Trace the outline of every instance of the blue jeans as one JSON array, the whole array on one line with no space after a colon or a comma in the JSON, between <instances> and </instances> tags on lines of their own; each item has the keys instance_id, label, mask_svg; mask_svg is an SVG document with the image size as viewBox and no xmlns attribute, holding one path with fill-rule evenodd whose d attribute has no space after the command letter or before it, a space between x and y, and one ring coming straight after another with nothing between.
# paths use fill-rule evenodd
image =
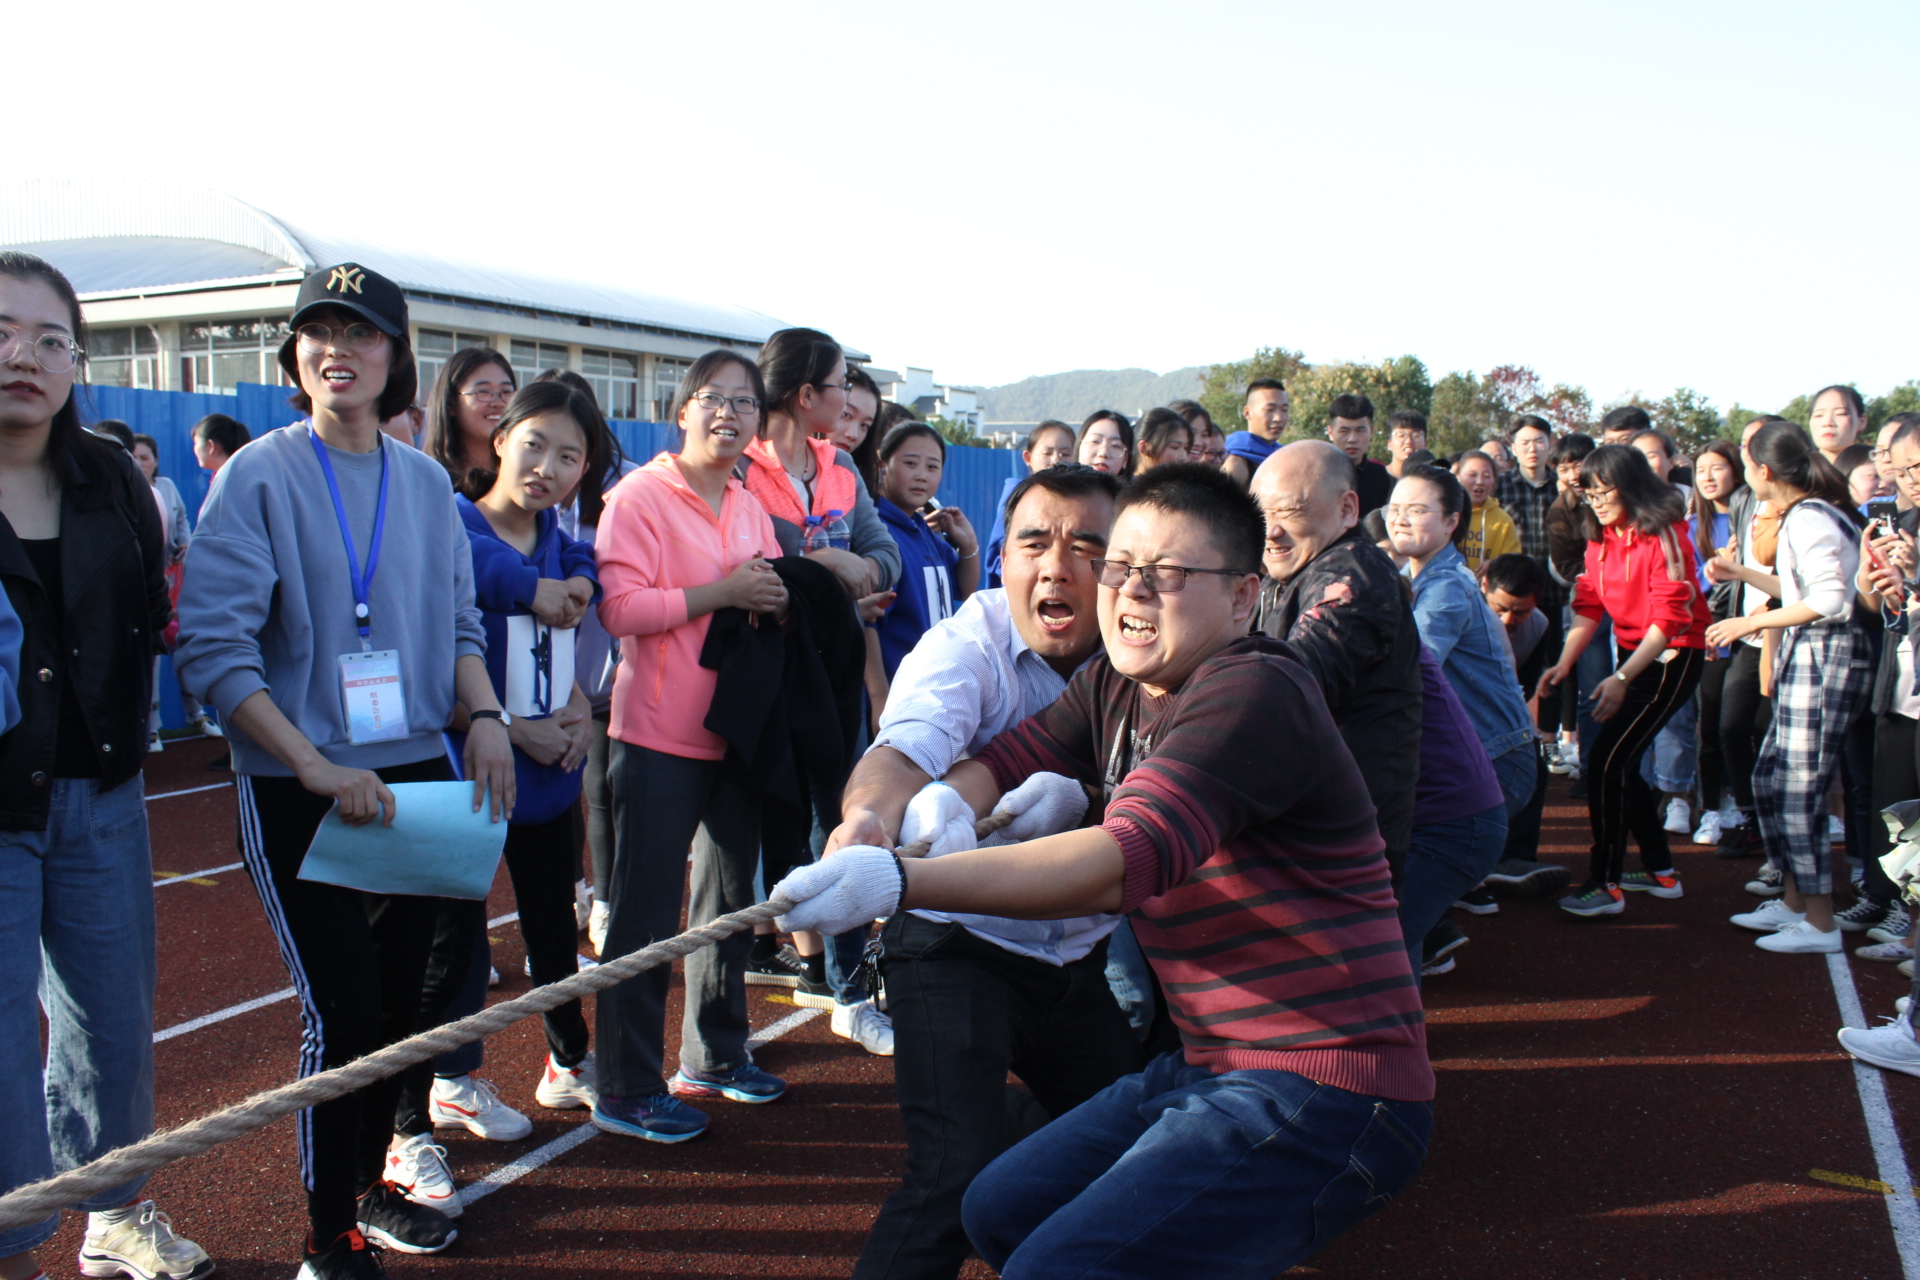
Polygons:
<instances>
[{"instance_id":1,"label":"blue jeans","mask_svg":"<svg viewBox=\"0 0 1920 1280\"><path fill-rule=\"evenodd\" d=\"M1652 748L1643 755L1641 773L1644 780L1657 791L1689 797L1694 789L1697 773L1696 765L1698 704L1696 697L1681 705L1656 737Z\"/></svg>"},{"instance_id":2,"label":"blue jeans","mask_svg":"<svg viewBox=\"0 0 1920 1280\"><path fill-rule=\"evenodd\" d=\"M1504 805L1493 805L1475 815L1414 827L1399 895L1403 933L1417 979L1420 973L1424 938L1460 896L1484 880L1501 859L1509 826Z\"/></svg>"},{"instance_id":3,"label":"blue jeans","mask_svg":"<svg viewBox=\"0 0 1920 1280\"><path fill-rule=\"evenodd\" d=\"M983 1258L1007 1280L1197 1276L1267 1280L1306 1258L1387 1203L1411 1180L1425 1158L1432 1117L1432 1103L1383 1100L1327 1086L1282 1070L1242 1070L1216 1075L1174 1051L1115 1083L1004 1153L975 1180L964 1199L963 1216L968 1235Z\"/></svg>"},{"instance_id":4,"label":"blue jeans","mask_svg":"<svg viewBox=\"0 0 1920 1280\"><path fill-rule=\"evenodd\" d=\"M1575 677L1577 688L1577 735L1580 748L1581 769L1583 774L1590 772L1589 759L1592 743L1598 734L1601 725L1593 718L1591 699L1593 691L1616 668L1611 619L1604 616L1576 664Z\"/></svg>"},{"instance_id":5,"label":"blue jeans","mask_svg":"<svg viewBox=\"0 0 1920 1280\"><path fill-rule=\"evenodd\" d=\"M0 831L0 1192L76 1167L149 1135L153 1118L153 1000L157 968L151 858L142 778L138 776L103 794L97 780L53 779L47 828L40 832ZM32 1249L55 1234L58 1214L37 1223L0 1232L0 1258ZM143 1173L74 1207L89 1210L118 1207L137 1196L149 1178ZM50 1025L43 1084L39 1024L42 1004Z\"/></svg>"}]
</instances>

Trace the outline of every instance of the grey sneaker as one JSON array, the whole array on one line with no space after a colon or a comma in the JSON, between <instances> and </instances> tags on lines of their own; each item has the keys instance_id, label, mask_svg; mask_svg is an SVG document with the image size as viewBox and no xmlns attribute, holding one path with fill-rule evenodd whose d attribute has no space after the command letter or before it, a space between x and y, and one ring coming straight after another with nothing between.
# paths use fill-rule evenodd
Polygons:
<instances>
[{"instance_id":1,"label":"grey sneaker","mask_svg":"<svg viewBox=\"0 0 1920 1280\"><path fill-rule=\"evenodd\" d=\"M153 1201L145 1200L118 1212L89 1214L86 1234L78 1259L82 1275L98 1278L126 1275L138 1280L200 1280L215 1270L215 1264L203 1248L174 1234L168 1214L158 1210Z\"/></svg>"},{"instance_id":2,"label":"grey sneaker","mask_svg":"<svg viewBox=\"0 0 1920 1280\"><path fill-rule=\"evenodd\" d=\"M1549 897L1571 884L1571 872L1564 866L1520 859L1502 861L1485 880L1485 887L1498 897L1517 899Z\"/></svg>"}]
</instances>

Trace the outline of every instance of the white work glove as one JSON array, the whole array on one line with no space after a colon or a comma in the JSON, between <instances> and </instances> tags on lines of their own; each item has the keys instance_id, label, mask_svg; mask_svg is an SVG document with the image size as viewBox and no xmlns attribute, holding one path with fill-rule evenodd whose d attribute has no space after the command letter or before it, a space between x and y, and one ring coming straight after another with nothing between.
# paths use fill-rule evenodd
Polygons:
<instances>
[{"instance_id":1,"label":"white work glove","mask_svg":"<svg viewBox=\"0 0 1920 1280\"><path fill-rule=\"evenodd\" d=\"M922 840L930 841L929 857L976 848L975 818L971 807L957 791L945 783L933 782L921 788L907 804L899 832L899 844L903 847Z\"/></svg>"},{"instance_id":2,"label":"white work glove","mask_svg":"<svg viewBox=\"0 0 1920 1280\"><path fill-rule=\"evenodd\" d=\"M1043 772L1031 776L1002 798L994 811L995 816L1011 814L1014 820L985 840L985 847L1021 842L1073 829L1083 820L1088 807L1088 795L1076 780L1055 773Z\"/></svg>"},{"instance_id":3,"label":"white work glove","mask_svg":"<svg viewBox=\"0 0 1920 1280\"><path fill-rule=\"evenodd\" d=\"M772 896L783 896L796 904L776 921L782 931L810 930L833 937L895 913L904 887L903 874L893 852L872 846L851 845L843 848L817 862L795 870L775 886Z\"/></svg>"}]
</instances>

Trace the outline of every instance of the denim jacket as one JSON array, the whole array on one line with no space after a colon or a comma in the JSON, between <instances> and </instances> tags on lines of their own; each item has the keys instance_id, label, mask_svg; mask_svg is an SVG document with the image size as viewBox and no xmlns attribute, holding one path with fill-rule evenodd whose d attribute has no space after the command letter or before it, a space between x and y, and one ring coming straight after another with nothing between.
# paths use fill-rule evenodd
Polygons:
<instances>
[{"instance_id":1,"label":"denim jacket","mask_svg":"<svg viewBox=\"0 0 1920 1280\"><path fill-rule=\"evenodd\" d=\"M1472 721L1491 760L1529 742L1534 732L1525 702L1519 692L1510 650L1500 622L1486 603L1476 581L1457 548L1448 545L1412 581L1413 610L1423 643L1434 655Z\"/></svg>"}]
</instances>

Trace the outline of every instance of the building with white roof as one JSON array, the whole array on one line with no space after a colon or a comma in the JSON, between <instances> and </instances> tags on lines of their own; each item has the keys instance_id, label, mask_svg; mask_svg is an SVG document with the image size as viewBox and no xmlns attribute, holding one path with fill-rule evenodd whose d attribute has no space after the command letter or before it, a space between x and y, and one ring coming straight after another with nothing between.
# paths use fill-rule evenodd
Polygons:
<instances>
[{"instance_id":1,"label":"building with white roof","mask_svg":"<svg viewBox=\"0 0 1920 1280\"><path fill-rule=\"evenodd\" d=\"M490 346L506 353L522 380L555 365L576 370L591 380L610 418L663 420L681 375L695 357L719 345L751 354L785 322L744 308L684 300L581 281L542 278L306 231L222 193L183 184L106 180L40 180L0 185L0 247L34 253L63 270L80 294L89 331L89 379L97 384L202 392L231 392L238 382L284 383L276 357L301 279L318 267L350 261L380 272L406 291L423 398L445 360L461 347Z\"/></svg>"}]
</instances>

